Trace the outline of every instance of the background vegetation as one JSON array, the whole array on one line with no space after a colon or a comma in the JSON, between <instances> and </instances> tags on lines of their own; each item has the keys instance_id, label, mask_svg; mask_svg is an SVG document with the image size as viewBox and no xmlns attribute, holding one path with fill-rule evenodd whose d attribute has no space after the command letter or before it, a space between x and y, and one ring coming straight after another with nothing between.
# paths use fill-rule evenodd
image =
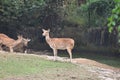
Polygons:
<instances>
[{"instance_id":1,"label":"background vegetation","mask_svg":"<svg viewBox=\"0 0 120 80\"><path fill-rule=\"evenodd\" d=\"M92 47L92 50L98 50L102 47L108 51L112 51L116 53L119 53L119 34L118 36L119 31L118 30L120 23L119 14L120 16L120 9L119 0L0 0L0 32L6 34L11 37L15 39L18 34L22 34L25 37L31 38L32 40L29 45L30 50L31 49L38 50L42 50L49 49L49 47L45 42L44 37L42 37L42 33L41 29L43 28L47 29L50 28L51 30L51 37L70 37L75 39L76 44L75 49L77 50L86 49L90 50ZM99 48L95 48L98 47L100 47Z\"/></svg>"},{"instance_id":2,"label":"background vegetation","mask_svg":"<svg viewBox=\"0 0 120 80\"><path fill-rule=\"evenodd\" d=\"M44 53L51 48L46 43L44 38L42 35L42 28L48 29L49 28L51 30L50 35L52 37L69 37L74 39L75 41L75 47L73 51L74 51L73 58L79 58L79 57L91 59L101 63L120 68L120 49L119 51L120 45L119 46L120 38L120 0L0 0L0 33L3 33L7 35L12 38L17 39L17 35L22 34L24 37L32 39L31 40L28 46L29 50L39 51L44 50L43 54ZM15 54L11 54L3 53L4 54L0 54L0 79L11 77L19 77L35 78L43 78L43 80L46 80L46 78L53 79L63 78L66 79L78 79L78 80L82 79L86 80L90 79L97 80L97 78L93 77L92 78L93 74L89 75L91 74L83 67L77 66L69 63L53 62L42 59L39 57L35 56ZM68 53L62 52L62 50L58 56L67 56L68 58ZM74 72L76 72L74 75L76 76L72 76Z\"/></svg>"}]
</instances>

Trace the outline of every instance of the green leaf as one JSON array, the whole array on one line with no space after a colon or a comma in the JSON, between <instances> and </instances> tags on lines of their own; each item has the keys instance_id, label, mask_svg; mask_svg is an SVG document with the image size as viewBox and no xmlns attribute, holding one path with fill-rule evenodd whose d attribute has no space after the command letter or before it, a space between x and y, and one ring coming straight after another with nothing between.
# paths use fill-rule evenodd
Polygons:
<instances>
[{"instance_id":1,"label":"green leaf","mask_svg":"<svg viewBox=\"0 0 120 80\"><path fill-rule=\"evenodd\" d=\"M112 15L111 17L107 18L109 19L107 20L111 22L113 19Z\"/></svg>"},{"instance_id":2,"label":"green leaf","mask_svg":"<svg viewBox=\"0 0 120 80\"><path fill-rule=\"evenodd\" d=\"M119 15L120 14L120 10L117 10L116 13L117 14Z\"/></svg>"},{"instance_id":3,"label":"green leaf","mask_svg":"<svg viewBox=\"0 0 120 80\"><path fill-rule=\"evenodd\" d=\"M113 27L109 27L109 32L111 33L113 29Z\"/></svg>"},{"instance_id":4,"label":"green leaf","mask_svg":"<svg viewBox=\"0 0 120 80\"><path fill-rule=\"evenodd\" d=\"M120 21L120 17L119 16L118 21Z\"/></svg>"},{"instance_id":5,"label":"green leaf","mask_svg":"<svg viewBox=\"0 0 120 80\"><path fill-rule=\"evenodd\" d=\"M112 13L115 13L116 11L116 9L114 9L113 8Z\"/></svg>"},{"instance_id":6,"label":"green leaf","mask_svg":"<svg viewBox=\"0 0 120 80\"><path fill-rule=\"evenodd\" d=\"M120 24L118 27L118 31L120 32Z\"/></svg>"},{"instance_id":7,"label":"green leaf","mask_svg":"<svg viewBox=\"0 0 120 80\"><path fill-rule=\"evenodd\" d=\"M117 19L118 19L118 15L116 14L114 14L114 18Z\"/></svg>"},{"instance_id":8,"label":"green leaf","mask_svg":"<svg viewBox=\"0 0 120 80\"><path fill-rule=\"evenodd\" d=\"M115 21L113 21L112 24L114 27L116 25Z\"/></svg>"},{"instance_id":9,"label":"green leaf","mask_svg":"<svg viewBox=\"0 0 120 80\"><path fill-rule=\"evenodd\" d=\"M120 2L120 0L113 0L117 3L118 2Z\"/></svg>"},{"instance_id":10,"label":"green leaf","mask_svg":"<svg viewBox=\"0 0 120 80\"><path fill-rule=\"evenodd\" d=\"M108 23L107 26L110 27L111 25L111 23Z\"/></svg>"}]
</instances>

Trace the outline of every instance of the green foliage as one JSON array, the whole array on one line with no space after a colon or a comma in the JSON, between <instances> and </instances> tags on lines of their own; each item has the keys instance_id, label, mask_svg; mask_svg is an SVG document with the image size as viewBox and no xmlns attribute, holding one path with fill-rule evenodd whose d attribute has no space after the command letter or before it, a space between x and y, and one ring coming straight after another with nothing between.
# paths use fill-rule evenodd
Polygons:
<instances>
[{"instance_id":1,"label":"green foliage","mask_svg":"<svg viewBox=\"0 0 120 80\"><path fill-rule=\"evenodd\" d=\"M112 4L112 0L86 0L88 1L84 4L83 4L80 6L77 5L77 1L75 0L41 0L1 0L0 5L0 21L3 22L7 22L9 23L13 22L13 24L17 24L23 26L30 25L35 26L37 26L33 24L37 24L39 21L43 26L43 21L50 15L57 16L57 18L61 18L58 21L59 24L61 20L62 21L68 20L66 21L70 22L74 24L77 24L81 26L88 26L89 21L88 20L89 17L88 12L90 11L91 15L90 13L91 18L90 20L91 26L97 26L101 25L101 26L105 24L106 22L105 16L106 17L108 16L109 10ZM56 25L60 25L56 23L58 22L53 22L53 25L49 25L54 27ZM33 19L34 17L34 21ZM50 23L52 24L52 22ZM26 18L23 18L24 17Z\"/></svg>"},{"instance_id":2,"label":"green foliage","mask_svg":"<svg viewBox=\"0 0 120 80\"><path fill-rule=\"evenodd\" d=\"M88 9L90 13L90 25L93 26L97 27L100 26L100 27L105 26L107 22L107 18L109 15L111 10L114 5L113 1L111 0L96 0L98 1L91 2L89 6L88 5Z\"/></svg>"},{"instance_id":3,"label":"green foliage","mask_svg":"<svg viewBox=\"0 0 120 80\"><path fill-rule=\"evenodd\" d=\"M35 8L42 8L43 4L44 6L45 4L43 0L1 0L1 2L0 6L1 6L0 10L1 16L0 17L0 21L9 22L12 20L16 20L23 15L23 13L31 10Z\"/></svg>"},{"instance_id":4,"label":"green foliage","mask_svg":"<svg viewBox=\"0 0 120 80\"><path fill-rule=\"evenodd\" d=\"M97 1L90 4L89 8L92 14L93 13L95 15L101 16L105 16L105 18L107 13L108 15L108 10L106 10L110 7L109 6L108 2L107 2L103 0L99 0L101 1Z\"/></svg>"},{"instance_id":5,"label":"green foliage","mask_svg":"<svg viewBox=\"0 0 120 80\"><path fill-rule=\"evenodd\" d=\"M78 11L79 8L76 4L76 0L72 0L70 5L69 3L65 8L66 9L64 9L66 14L68 15L66 16L65 17L64 19L74 24L76 24L80 25L85 26L85 17L84 17L80 14L79 13L79 9ZM80 13L82 13L81 11Z\"/></svg>"},{"instance_id":6,"label":"green foliage","mask_svg":"<svg viewBox=\"0 0 120 80\"><path fill-rule=\"evenodd\" d=\"M32 35L32 30L35 34L35 35L39 33L41 28L51 28L55 34L56 37L57 33L60 35L60 31L63 36L66 34L63 35L65 27L69 28L72 27L77 28L75 29L83 31L85 30L89 27L101 27L106 26L108 16L109 16L111 12L110 12L114 5L113 0L86 0L86 3L84 3L80 5L78 5L77 0L0 0L0 20L1 26L5 27L5 29L0 31L11 35L10 32L13 32L12 34L16 31L16 33L22 33L23 35L31 37L30 34ZM35 36L33 42L35 42L36 38L37 40L43 35L37 35L35 40ZM79 35L84 35L77 31L75 37ZM116 22L113 21L109 24L116 25ZM115 19L119 18L119 15L114 15ZM34 30L38 28L38 33ZM79 38L75 39L79 42L83 39L79 40L77 39ZM113 12L116 12L116 10L113 10ZM108 19L111 21L112 19L113 18ZM112 30L112 27L108 28ZM30 27L30 32L29 30ZM120 29L119 27L118 29ZM37 41L36 43L38 43ZM34 43L32 44L34 45Z\"/></svg>"},{"instance_id":7,"label":"green foliage","mask_svg":"<svg viewBox=\"0 0 120 80\"><path fill-rule=\"evenodd\" d=\"M108 22L109 32L112 32L113 27L118 27L118 31L120 31L120 1L118 0L114 0L115 4L115 6L112 10L112 14L111 15L108 19Z\"/></svg>"},{"instance_id":8,"label":"green foliage","mask_svg":"<svg viewBox=\"0 0 120 80\"><path fill-rule=\"evenodd\" d=\"M89 24L91 28L92 27L101 27L106 25L107 21L107 17L109 16L110 12L114 5L113 1L111 0L86 0L88 1L84 4L81 4L81 6L77 6L75 3L77 2L73 0L70 6L69 4L65 9L66 13L67 11L68 16L66 18L67 20L80 25L81 26L86 27L86 29Z\"/></svg>"}]
</instances>

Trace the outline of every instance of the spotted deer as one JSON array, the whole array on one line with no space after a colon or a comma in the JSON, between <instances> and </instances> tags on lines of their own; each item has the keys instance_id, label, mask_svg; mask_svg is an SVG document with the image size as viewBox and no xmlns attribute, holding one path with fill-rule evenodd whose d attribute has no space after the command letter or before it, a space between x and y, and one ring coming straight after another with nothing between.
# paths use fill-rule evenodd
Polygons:
<instances>
[{"instance_id":1,"label":"spotted deer","mask_svg":"<svg viewBox=\"0 0 120 80\"><path fill-rule=\"evenodd\" d=\"M2 45L4 45L9 48L10 52L14 52L14 48L20 44L22 44L26 45L25 38L21 37L23 36L18 36L18 39L16 40L13 39L4 34L1 33L0 36L0 48L2 51Z\"/></svg>"},{"instance_id":2,"label":"spotted deer","mask_svg":"<svg viewBox=\"0 0 120 80\"><path fill-rule=\"evenodd\" d=\"M27 53L27 51L28 43L32 40L30 39L26 38L28 39L24 38L23 37L23 41L14 48L16 51L21 51L19 52Z\"/></svg>"},{"instance_id":3,"label":"spotted deer","mask_svg":"<svg viewBox=\"0 0 120 80\"><path fill-rule=\"evenodd\" d=\"M74 47L74 40L70 38L50 38L49 34L50 30L49 28L48 30L42 29L43 33L42 35L45 36L46 41L52 49L54 54L54 62L56 60L57 54L57 50L60 49L58 50L63 50L67 49L67 53L68 52L70 57L70 61L72 61L72 50Z\"/></svg>"},{"instance_id":4,"label":"spotted deer","mask_svg":"<svg viewBox=\"0 0 120 80\"><path fill-rule=\"evenodd\" d=\"M30 39L26 38L28 39L23 38L23 44L22 42L23 46L23 49L24 53L27 53L28 43L32 40Z\"/></svg>"},{"instance_id":5,"label":"spotted deer","mask_svg":"<svg viewBox=\"0 0 120 80\"><path fill-rule=\"evenodd\" d=\"M8 47L9 47L9 49L11 49L12 52L11 46L10 48L12 41L13 43L15 40L11 38L4 34L0 33L0 48L2 51L2 45L4 45Z\"/></svg>"}]
</instances>

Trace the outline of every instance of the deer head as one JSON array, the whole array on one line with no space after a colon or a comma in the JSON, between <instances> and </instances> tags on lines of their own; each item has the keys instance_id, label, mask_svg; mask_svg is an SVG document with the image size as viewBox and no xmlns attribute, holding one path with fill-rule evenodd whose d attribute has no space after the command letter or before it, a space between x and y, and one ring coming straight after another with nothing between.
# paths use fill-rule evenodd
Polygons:
<instances>
[{"instance_id":1,"label":"deer head","mask_svg":"<svg viewBox=\"0 0 120 80\"><path fill-rule=\"evenodd\" d=\"M29 41L30 43L31 39L26 38L28 39L23 38L23 43L26 47L28 44Z\"/></svg>"},{"instance_id":2,"label":"deer head","mask_svg":"<svg viewBox=\"0 0 120 80\"><path fill-rule=\"evenodd\" d=\"M46 36L48 36L50 31L50 29L47 30L43 29L42 28L43 34L41 35Z\"/></svg>"}]
</instances>

